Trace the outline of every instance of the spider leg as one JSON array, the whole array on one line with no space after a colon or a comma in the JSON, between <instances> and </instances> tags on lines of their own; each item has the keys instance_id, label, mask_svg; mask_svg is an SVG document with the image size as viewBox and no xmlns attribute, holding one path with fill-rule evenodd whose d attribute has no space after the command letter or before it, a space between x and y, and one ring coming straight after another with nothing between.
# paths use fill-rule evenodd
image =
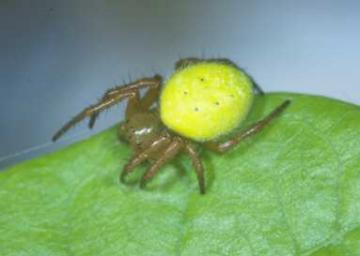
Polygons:
<instances>
[{"instance_id":1,"label":"spider leg","mask_svg":"<svg viewBox=\"0 0 360 256\"><path fill-rule=\"evenodd\" d=\"M196 172L199 186L200 192L201 194L205 194L205 186L204 173L204 169L201 161L198 154L195 149L190 143L186 143L185 146L185 152L191 157L192 163L193 166Z\"/></svg>"},{"instance_id":2,"label":"spider leg","mask_svg":"<svg viewBox=\"0 0 360 256\"><path fill-rule=\"evenodd\" d=\"M265 94L263 90L254 80L254 79L251 78L255 91L260 95L264 95Z\"/></svg>"},{"instance_id":3,"label":"spider leg","mask_svg":"<svg viewBox=\"0 0 360 256\"><path fill-rule=\"evenodd\" d=\"M131 118L132 115L140 111L148 111L152 105L156 102L159 96L160 90L161 81L161 77L159 77L159 82L158 84L151 87L141 99L140 98L139 94L137 94L137 96L138 97L129 99L129 102L126 109L126 113L125 115L127 119Z\"/></svg>"},{"instance_id":4,"label":"spider leg","mask_svg":"<svg viewBox=\"0 0 360 256\"><path fill-rule=\"evenodd\" d=\"M126 88L124 87L116 87L107 91L103 96L99 102L99 103L107 100L108 99L115 97L119 92L118 88ZM90 120L88 126L91 130L92 129L99 114L99 112L98 112L91 115Z\"/></svg>"},{"instance_id":5,"label":"spider leg","mask_svg":"<svg viewBox=\"0 0 360 256\"><path fill-rule=\"evenodd\" d=\"M253 88L257 94L261 95L261 96L265 94L264 90L263 90L251 75L247 74L253 86ZM245 70L241 69L242 71L246 73Z\"/></svg>"},{"instance_id":6,"label":"spider leg","mask_svg":"<svg viewBox=\"0 0 360 256\"><path fill-rule=\"evenodd\" d=\"M162 166L170 160L183 148L184 144L182 140L178 138L175 138L163 152L161 155L155 162L145 173L142 178L140 182L140 188L144 188L147 182L156 175Z\"/></svg>"},{"instance_id":7,"label":"spider leg","mask_svg":"<svg viewBox=\"0 0 360 256\"><path fill-rule=\"evenodd\" d=\"M133 114L143 110L141 106L140 100L140 96L139 91L136 91L134 97L129 98L128 103L126 107L125 114L125 118L128 120Z\"/></svg>"},{"instance_id":8,"label":"spider leg","mask_svg":"<svg viewBox=\"0 0 360 256\"><path fill-rule=\"evenodd\" d=\"M161 148L166 147L171 141L169 137L161 136L159 138L155 139L149 147L140 152L134 156L132 158L124 167L122 173L121 171L120 180L121 182L125 182L125 177L134 170L134 168L143 162L148 159L149 155L154 152L161 150Z\"/></svg>"},{"instance_id":9,"label":"spider leg","mask_svg":"<svg viewBox=\"0 0 360 256\"><path fill-rule=\"evenodd\" d=\"M130 91L117 95L117 97L113 97L106 100L90 106L84 109L84 110L74 117L68 122L59 130L58 130L52 138L53 141L55 141L71 128L77 123L83 120L84 118L89 117L95 114L116 104L123 99L127 97L131 97L134 96L134 92Z\"/></svg>"},{"instance_id":10,"label":"spider leg","mask_svg":"<svg viewBox=\"0 0 360 256\"><path fill-rule=\"evenodd\" d=\"M109 90L105 93L100 101L101 102L116 97L120 94L126 93L128 91L133 91L139 93L139 89L146 87L150 87L150 88L149 92L154 90L155 88L159 90L161 84L162 78L160 75L155 75L154 77L150 78L144 78L133 82L126 85L118 86ZM94 113L90 118L89 124L89 128L93 128L94 125L99 113ZM136 95L136 97L135 101L139 101L139 95ZM126 108L130 108L132 107L128 107Z\"/></svg>"},{"instance_id":11,"label":"spider leg","mask_svg":"<svg viewBox=\"0 0 360 256\"><path fill-rule=\"evenodd\" d=\"M261 131L270 124L273 119L277 117L288 107L291 102L290 100L285 100L284 102L277 107L269 114L264 118L257 122L249 126L249 127L242 131L233 138L227 141L219 143L220 142L211 142L205 143L205 147L218 153L223 153L230 149L237 144L246 138L254 135Z\"/></svg>"},{"instance_id":12,"label":"spider leg","mask_svg":"<svg viewBox=\"0 0 360 256\"><path fill-rule=\"evenodd\" d=\"M161 83L161 78L158 74L151 78L144 78L136 81L127 85L123 86L116 87L107 91L101 100L96 104L92 105L85 109L73 118L67 123L53 136L52 140L55 141L76 124L85 118L90 116L90 121L89 126L91 127L93 126L98 115L101 111L110 107L118 103L125 98L130 97L136 97L139 89L146 87L152 87L156 86L158 87Z\"/></svg>"},{"instance_id":13,"label":"spider leg","mask_svg":"<svg viewBox=\"0 0 360 256\"><path fill-rule=\"evenodd\" d=\"M160 84L159 82L159 86L150 88L146 94L142 97L141 101L141 105L143 109L147 110L156 102L159 97L160 91Z\"/></svg>"}]
</instances>

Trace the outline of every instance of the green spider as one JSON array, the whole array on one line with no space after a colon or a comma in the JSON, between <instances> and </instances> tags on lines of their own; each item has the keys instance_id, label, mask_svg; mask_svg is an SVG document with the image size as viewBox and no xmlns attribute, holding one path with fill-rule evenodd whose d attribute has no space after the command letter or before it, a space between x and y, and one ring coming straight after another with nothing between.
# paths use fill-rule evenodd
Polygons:
<instances>
[{"instance_id":1,"label":"green spider","mask_svg":"<svg viewBox=\"0 0 360 256\"><path fill-rule=\"evenodd\" d=\"M281 114L290 104L289 99L283 102L264 118L241 131L228 141L219 142L219 138L235 129L246 117L251 107L255 93L262 95L263 91L248 74L231 61L227 59L211 59L185 58L176 62L174 73L162 87L162 78L159 74L149 78L144 78L125 85L115 87L107 91L99 102L86 108L68 122L51 139L55 141L76 124L89 116L89 128L93 127L100 112L113 106L124 99L129 98L125 113L125 120L119 127L119 137L129 143L134 151L134 155L124 167L119 179L124 182L127 175L143 162L149 161L151 165L142 177L140 183L140 187L144 187L146 183L158 173L162 166L172 159L180 152L184 152L189 155L196 173L201 194L205 193L204 169L194 144L202 144L207 148L218 153L224 153L243 140L263 130L273 119ZM139 91L143 88L148 88L147 93L141 98Z\"/></svg>"}]
</instances>

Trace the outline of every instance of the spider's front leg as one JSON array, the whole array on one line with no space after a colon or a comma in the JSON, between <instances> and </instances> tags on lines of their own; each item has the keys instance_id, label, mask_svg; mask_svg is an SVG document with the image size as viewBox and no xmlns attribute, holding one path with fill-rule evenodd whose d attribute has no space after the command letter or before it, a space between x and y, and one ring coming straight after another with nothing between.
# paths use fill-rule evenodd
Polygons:
<instances>
[{"instance_id":1,"label":"spider's front leg","mask_svg":"<svg viewBox=\"0 0 360 256\"><path fill-rule=\"evenodd\" d=\"M139 165L150 158L148 157L154 154L155 154L165 148L170 144L171 140L169 137L165 136L160 136L154 140L148 147L135 155L132 158L124 167L122 172L120 176L120 180L121 182L125 182L125 177L130 173Z\"/></svg>"},{"instance_id":2,"label":"spider's front leg","mask_svg":"<svg viewBox=\"0 0 360 256\"><path fill-rule=\"evenodd\" d=\"M162 166L172 159L183 149L190 157L197 176L200 192L201 194L205 194L205 186L204 171L202 163L194 147L190 143L179 137L175 137L163 151L160 156L155 162L145 173L142 178L140 182L140 188L144 188L147 182L153 178L160 170Z\"/></svg>"},{"instance_id":3,"label":"spider's front leg","mask_svg":"<svg viewBox=\"0 0 360 256\"><path fill-rule=\"evenodd\" d=\"M90 121L89 125L91 128L94 124L97 117L100 112L113 106L121 101L126 98L133 98L138 97L139 93L139 89L147 87L154 88L159 88L161 84L162 79L158 74L151 78L144 78L124 86L119 86L114 88L107 91L99 102L86 108L81 112L64 125L61 129L56 132L52 139L54 142L77 123L81 121L86 117L90 117Z\"/></svg>"},{"instance_id":4,"label":"spider's front leg","mask_svg":"<svg viewBox=\"0 0 360 256\"><path fill-rule=\"evenodd\" d=\"M261 131L270 124L273 119L277 117L290 105L291 101L290 100L286 100L276 108L269 114L264 118L257 122L251 125L247 128L245 130L241 131L231 139L227 141L223 142L208 142L204 144L206 148L207 148L218 153L223 153L227 151L243 140L247 138L256 134Z\"/></svg>"},{"instance_id":5,"label":"spider's front leg","mask_svg":"<svg viewBox=\"0 0 360 256\"><path fill-rule=\"evenodd\" d=\"M176 156L183 147L184 145L183 141L179 138L174 138L161 154L159 158L155 161L145 173L142 178L140 182L140 187L143 188L145 187L146 183L156 175L163 165Z\"/></svg>"},{"instance_id":6,"label":"spider's front leg","mask_svg":"<svg viewBox=\"0 0 360 256\"><path fill-rule=\"evenodd\" d=\"M157 100L160 89L162 78L160 75L156 75L151 78L144 78L124 86L118 86L107 91L103 96L100 102L108 100L115 97L119 94L123 93L126 91L133 91L134 93L133 97L131 97L127 107L126 113L126 117L128 117L130 112L132 113L141 109L146 110ZM96 120L100 112L92 114L89 121L89 128L93 128ZM145 87L149 87L149 91L145 95L140 102L139 95L139 90Z\"/></svg>"}]
</instances>

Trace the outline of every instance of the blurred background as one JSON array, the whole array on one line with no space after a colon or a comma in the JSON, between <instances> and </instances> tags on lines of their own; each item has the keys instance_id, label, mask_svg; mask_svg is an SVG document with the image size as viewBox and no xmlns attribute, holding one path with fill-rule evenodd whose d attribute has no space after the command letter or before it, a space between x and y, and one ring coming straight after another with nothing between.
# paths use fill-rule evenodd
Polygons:
<instances>
[{"instance_id":1,"label":"blurred background","mask_svg":"<svg viewBox=\"0 0 360 256\"><path fill-rule=\"evenodd\" d=\"M0 0L0 169L18 162L56 149L113 125L122 118L124 103L101 116L93 131L88 131L85 122L69 132L56 144L50 142L53 133L74 115L99 98L105 90L123 82L158 73L167 78L172 71L174 62L181 57L223 57L230 58L248 71L266 91L284 91L323 95L360 105L360 1L281 1L239 0L215 1L184 0L180 1L158 0L154 1L144 0L71 1L39 0Z\"/></svg>"}]
</instances>

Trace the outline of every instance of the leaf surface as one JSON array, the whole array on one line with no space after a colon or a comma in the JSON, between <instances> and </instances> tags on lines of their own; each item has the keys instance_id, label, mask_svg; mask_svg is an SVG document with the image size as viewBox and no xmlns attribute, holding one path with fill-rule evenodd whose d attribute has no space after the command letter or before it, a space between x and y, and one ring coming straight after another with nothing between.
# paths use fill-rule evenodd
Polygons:
<instances>
[{"instance_id":1,"label":"leaf surface","mask_svg":"<svg viewBox=\"0 0 360 256\"><path fill-rule=\"evenodd\" d=\"M199 195L195 174L192 169L190 160L185 156L181 156L163 168L162 172L143 190L139 189L136 182L147 166L140 167L129 178L130 185L118 184L119 173L132 154L128 146L117 141L115 127L59 151L15 166L0 174L0 255L200 255L312 255L360 255L360 107L322 97L291 94L270 94L265 97L257 98L247 124L258 120L285 99L292 98L292 103L288 110L261 133L243 142L233 150L223 155L218 155L202 150L201 154L206 170L207 195Z\"/></svg>"}]
</instances>

